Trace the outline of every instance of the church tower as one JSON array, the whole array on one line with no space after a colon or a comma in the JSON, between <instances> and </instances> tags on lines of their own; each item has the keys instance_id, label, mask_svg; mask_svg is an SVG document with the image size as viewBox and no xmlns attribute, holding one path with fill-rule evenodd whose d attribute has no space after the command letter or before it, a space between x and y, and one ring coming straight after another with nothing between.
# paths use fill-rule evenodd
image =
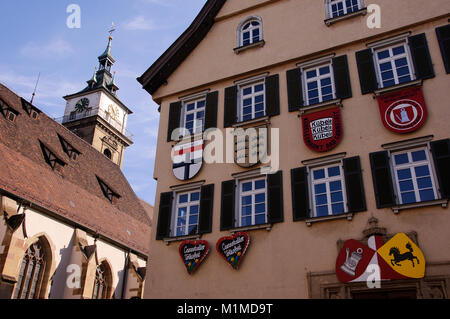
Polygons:
<instances>
[{"instance_id":1,"label":"church tower","mask_svg":"<svg viewBox=\"0 0 450 319\"><path fill-rule=\"evenodd\" d=\"M91 79L87 81L88 86L81 91L64 97L67 102L64 115L61 122L66 127L73 132L86 141L116 164L122 168L125 148L133 144L132 140L132 136L126 129L128 115L132 114L132 111L121 102L116 94L119 89L115 82L115 72L111 74L111 69L115 61L111 54L111 48L112 36L110 35L106 49L98 58L99 66L95 70ZM114 31L112 28L110 34Z\"/></svg>"}]
</instances>

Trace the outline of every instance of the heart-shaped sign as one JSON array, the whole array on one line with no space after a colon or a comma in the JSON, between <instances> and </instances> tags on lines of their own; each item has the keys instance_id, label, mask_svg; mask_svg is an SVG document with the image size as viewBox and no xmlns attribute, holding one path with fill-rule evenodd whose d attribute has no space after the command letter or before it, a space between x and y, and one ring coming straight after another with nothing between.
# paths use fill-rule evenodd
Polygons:
<instances>
[{"instance_id":1,"label":"heart-shaped sign","mask_svg":"<svg viewBox=\"0 0 450 319\"><path fill-rule=\"evenodd\" d=\"M179 252L185 266L189 274L191 274L196 270L206 257L210 250L208 242L203 240L196 241L192 241L188 240L181 243L179 247Z\"/></svg>"},{"instance_id":2,"label":"heart-shaped sign","mask_svg":"<svg viewBox=\"0 0 450 319\"><path fill-rule=\"evenodd\" d=\"M239 266L245 254L249 244L250 240L248 234L244 232L240 232L228 237L223 237L219 239L216 245L216 249L219 253L234 269L238 269Z\"/></svg>"}]
</instances>

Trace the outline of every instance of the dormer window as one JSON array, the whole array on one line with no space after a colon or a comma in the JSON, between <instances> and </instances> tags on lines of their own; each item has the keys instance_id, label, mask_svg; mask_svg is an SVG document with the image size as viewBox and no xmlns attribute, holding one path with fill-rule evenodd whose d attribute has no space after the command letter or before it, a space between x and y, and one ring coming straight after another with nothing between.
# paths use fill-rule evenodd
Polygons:
<instances>
[{"instance_id":1,"label":"dormer window","mask_svg":"<svg viewBox=\"0 0 450 319\"><path fill-rule=\"evenodd\" d=\"M102 180L98 177L97 178L99 184L104 196L113 204L115 204L120 197L117 192L116 192Z\"/></svg>"},{"instance_id":2,"label":"dormer window","mask_svg":"<svg viewBox=\"0 0 450 319\"><path fill-rule=\"evenodd\" d=\"M263 44L263 34L262 19L257 16L252 16L243 21L238 27L237 36L237 48L258 46L256 44Z\"/></svg>"},{"instance_id":3,"label":"dormer window","mask_svg":"<svg viewBox=\"0 0 450 319\"><path fill-rule=\"evenodd\" d=\"M40 145L43 153L44 158L47 163L52 169L53 170L58 172L61 173L63 168L66 164L65 162L56 156L54 152L49 149L45 144L40 141Z\"/></svg>"},{"instance_id":4,"label":"dormer window","mask_svg":"<svg viewBox=\"0 0 450 319\"><path fill-rule=\"evenodd\" d=\"M30 103L25 100L23 98L21 99L22 103L22 107L26 112L32 119L37 119L38 115L39 112L40 114L40 111Z\"/></svg>"},{"instance_id":5,"label":"dormer window","mask_svg":"<svg viewBox=\"0 0 450 319\"><path fill-rule=\"evenodd\" d=\"M81 153L77 150L69 143L58 134L59 139L61 144L64 151L72 160L76 160Z\"/></svg>"},{"instance_id":6,"label":"dormer window","mask_svg":"<svg viewBox=\"0 0 450 319\"><path fill-rule=\"evenodd\" d=\"M0 98L0 111L6 119L7 119L12 122L14 122L18 113L18 112L13 109L7 104L2 100Z\"/></svg>"}]
</instances>

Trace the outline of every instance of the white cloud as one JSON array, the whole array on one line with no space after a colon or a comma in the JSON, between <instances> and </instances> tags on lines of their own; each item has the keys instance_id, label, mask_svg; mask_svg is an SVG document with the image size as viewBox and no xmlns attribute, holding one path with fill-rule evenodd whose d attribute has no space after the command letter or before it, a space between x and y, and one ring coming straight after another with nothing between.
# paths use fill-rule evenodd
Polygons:
<instances>
[{"instance_id":1,"label":"white cloud","mask_svg":"<svg viewBox=\"0 0 450 319\"><path fill-rule=\"evenodd\" d=\"M71 55L74 51L70 43L60 38L55 38L46 43L29 42L23 46L20 50L21 55L28 57L35 58L58 58L67 57Z\"/></svg>"},{"instance_id":2,"label":"white cloud","mask_svg":"<svg viewBox=\"0 0 450 319\"><path fill-rule=\"evenodd\" d=\"M124 23L124 29L129 30L147 30L145 31L152 30L157 30L161 28L159 26L155 24L155 22L143 16L137 16L127 22Z\"/></svg>"}]
</instances>

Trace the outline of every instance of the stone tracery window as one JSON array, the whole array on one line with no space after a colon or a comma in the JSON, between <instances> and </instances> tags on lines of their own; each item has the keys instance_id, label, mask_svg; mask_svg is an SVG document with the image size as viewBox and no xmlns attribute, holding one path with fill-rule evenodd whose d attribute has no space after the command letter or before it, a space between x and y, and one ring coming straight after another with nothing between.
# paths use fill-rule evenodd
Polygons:
<instances>
[{"instance_id":1,"label":"stone tracery window","mask_svg":"<svg viewBox=\"0 0 450 319\"><path fill-rule=\"evenodd\" d=\"M43 280L47 265L45 258L46 258L44 249L39 241L30 246L27 250L23 259L19 275L18 281L17 281L13 295L13 299L37 299L41 297L42 290L44 289L44 285Z\"/></svg>"},{"instance_id":2,"label":"stone tracery window","mask_svg":"<svg viewBox=\"0 0 450 319\"><path fill-rule=\"evenodd\" d=\"M102 262L97 268L96 271L96 275L94 285L93 295L92 299L109 299L110 297L111 284L110 279L110 272L108 266L104 263L106 262Z\"/></svg>"}]
</instances>

